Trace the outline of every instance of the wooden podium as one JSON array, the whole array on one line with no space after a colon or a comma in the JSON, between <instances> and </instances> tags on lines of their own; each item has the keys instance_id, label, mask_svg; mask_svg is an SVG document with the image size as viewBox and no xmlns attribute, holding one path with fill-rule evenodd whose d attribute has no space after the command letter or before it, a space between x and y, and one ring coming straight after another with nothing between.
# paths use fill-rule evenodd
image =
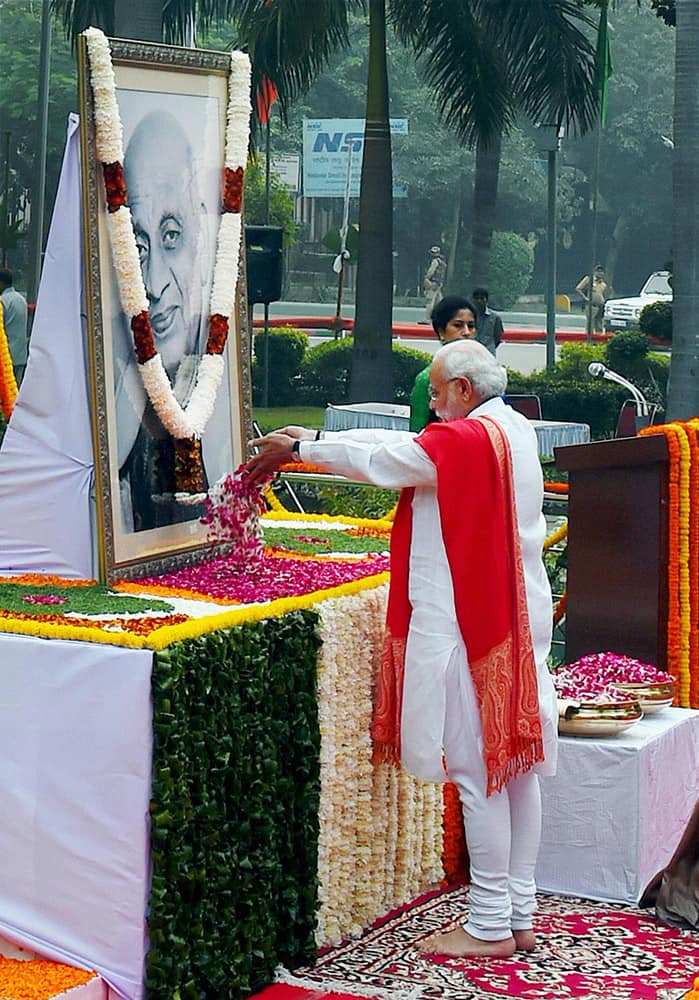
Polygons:
<instances>
[{"instance_id":1,"label":"wooden podium","mask_svg":"<svg viewBox=\"0 0 699 1000\"><path fill-rule=\"evenodd\" d=\"M623 653L666 670L667 662L668 451L665 436L660 434L555 448L556 466L569 472L568 572L568 598L566 622L566 662L570 662L585 654L603 651Z\"/></svg>"}]
</instances>

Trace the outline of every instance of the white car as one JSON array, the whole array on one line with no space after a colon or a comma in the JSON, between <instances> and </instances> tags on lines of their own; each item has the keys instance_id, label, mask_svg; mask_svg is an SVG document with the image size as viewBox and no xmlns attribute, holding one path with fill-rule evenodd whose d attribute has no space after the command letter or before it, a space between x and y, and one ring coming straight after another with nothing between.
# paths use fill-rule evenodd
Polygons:
<instances>
[{"instance_id":1,"label":"white car","mask_svg":"<svg viewBox=\"0 0 699 1000\"><path fill-rule=\"evenodd\" d=\"M610 299L606 302L604 310L604 327L605 331L620 330L637 325L638 318L644 306L657 301L672 301L673 295L672 288L670 284L671 272L662 270L652 273L642 287L638 296L626 298Z\"/></svg>"}]
</instances>

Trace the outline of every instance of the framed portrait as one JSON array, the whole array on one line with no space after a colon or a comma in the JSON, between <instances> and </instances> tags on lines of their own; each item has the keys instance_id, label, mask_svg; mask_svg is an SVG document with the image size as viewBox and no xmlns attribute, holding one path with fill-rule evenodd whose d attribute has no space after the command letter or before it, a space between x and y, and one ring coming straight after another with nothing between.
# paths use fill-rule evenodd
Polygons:
<instances>
[{"instance_id":1,"label":"framed portrait","mask_svg":"<svg viewBox=\"0 0 699 1000\"><path fill-rule=\"evenodd\" d=\"M182 489L179 444L161 420L152 388L143 376L133 325L123 308L110 236L105 177L96 146L96 114L86 41L81 35L79 53L86 310L95 460L96 538L101 578L107 582L171 569L203 558L208 528L202 523L204 491L243 462L252 427L249 332L245 286L245 253L239 251L237 288L222 357L224 368L211 413L198 443L199 487ZM123 179L154 345L178 404L185 408L197 386L201 359L206 352L217 237L222 206L230 59L226 53L109 39L123 139Z\"/></svg>"}]
</instances>

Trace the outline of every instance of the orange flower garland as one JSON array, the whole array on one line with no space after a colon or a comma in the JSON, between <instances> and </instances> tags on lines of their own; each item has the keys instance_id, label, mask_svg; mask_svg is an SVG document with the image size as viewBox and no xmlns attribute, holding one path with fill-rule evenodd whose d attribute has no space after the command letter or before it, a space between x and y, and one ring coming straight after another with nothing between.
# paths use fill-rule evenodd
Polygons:
<instances>
[{"instance_id":1,"label":"orange flower garland","mask_svg":"<svg viewBox=\"0 0 699 1000\"><path fill-rule=\"evenodd\" d=\"M686 423L677 422L642 429L639 434L663 433L666 439L669 457L668 482L668 577L667 669L677 681L676 702L683 707L699 707L697 700L697 673L699 665L691 656L691 649L696 647L696 634L698 587L696 552L690 557L692 539L696 537L697 527L691 528L699 512L696 506L699 501L696 493L697 471L692 475L693 458L697 455L696 430L697 421Z\"/></svg>"},{"instance_id":2,"label":"orange flower garland","mask_svg":"<svg viewBox=\"0 0 699 1000\"><path fill-rule=\"evenodd\" d=\"M18 390L4 322L3 306L0 302L0 404L5 419L9 421L17 396Z\"/></svg>"},{"instance_id":3,"label":"orange flower garland","mask_svg":"<svg viewBox=\"0 0 699 1000\"><path fill-rule=\"evenodd\" d=\"M97 977L95 972L75 968L65 964L42 959L21 960L8 958L0 955L0 998L12 998L12 1000L47 1000L63 992L86 984Z\"/></svg>"},{"instance_id":4,"label":"orange flower garland","mask_svg":"<svg viewBox=\"0 0 699 1000\"><path fill-rule=\"evenodd\" d=\"M690 517L689 563L690 593L690 630L689 634L690 644L689 654L690 670L690 687L689 704L693 707L699 707L699 516L695 509ZM690 452L690 499L699 498L699 419L695 418L687 423Z\"/></svg>"}]
</instances>

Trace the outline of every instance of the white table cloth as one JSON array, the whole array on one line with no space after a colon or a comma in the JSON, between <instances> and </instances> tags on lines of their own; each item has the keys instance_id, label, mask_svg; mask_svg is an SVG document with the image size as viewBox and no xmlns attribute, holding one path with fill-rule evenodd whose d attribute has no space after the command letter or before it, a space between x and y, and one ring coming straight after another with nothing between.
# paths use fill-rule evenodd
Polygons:
<instances>
[{"instance_id":1,"label":"white table cloth","mask_svg":"<svg viewBox=\"0 0 699 1000\"><path fill-rule=\"evenodd\" d=\"M541 778L543 806L543 834L536 874L538 890L622 903L637 903L654 874L667 865L680 839L699 794L699 712L678 708L667 708L655 715L648 716L619 736L596 739L561 737L557 776Z\"/></svg>"},{"instance_id":2,"label":"white table cloth","mask_svg":"<svg viewBox=\"0 0 699 1000\"><path fill-rule=\"evenodd\" d=\"M358 428L381 428L397 430L409 430L410 407L406 405L368 402L345 405L335 405L331 404L327 406L324 421L324 430L337 431ZM554 448L560 446L587 443L591 440L589 424L573 422L544 420L530 420L536 432L539 456L553 457Z\"/></svg>"},{"instance_id":3,"label":"white table cloth","mask_svg":"<svg viewBox=\"0 0 699 1000\"><path fill-rule=\"evenodd\" d=\"M344 405L335 405L331 404L327 406L324 421L324 430L337 431L358 428L382 428L396 430L409 430L410 409L408 405L369 402Z\"/></svg>"},{"instance_id":4,"label":"white table cloth","mask_svg":"<svg viewBox=\"0 0 699 1000\"><path fill-rule=\"evenodd\" d=\"M553 457L555 448L559 446L581 444L590 442L590 428L588 424L575 422L544 420L530 420L537 434L538 450L540 456Z\"/></svg>"}]
</instances>

